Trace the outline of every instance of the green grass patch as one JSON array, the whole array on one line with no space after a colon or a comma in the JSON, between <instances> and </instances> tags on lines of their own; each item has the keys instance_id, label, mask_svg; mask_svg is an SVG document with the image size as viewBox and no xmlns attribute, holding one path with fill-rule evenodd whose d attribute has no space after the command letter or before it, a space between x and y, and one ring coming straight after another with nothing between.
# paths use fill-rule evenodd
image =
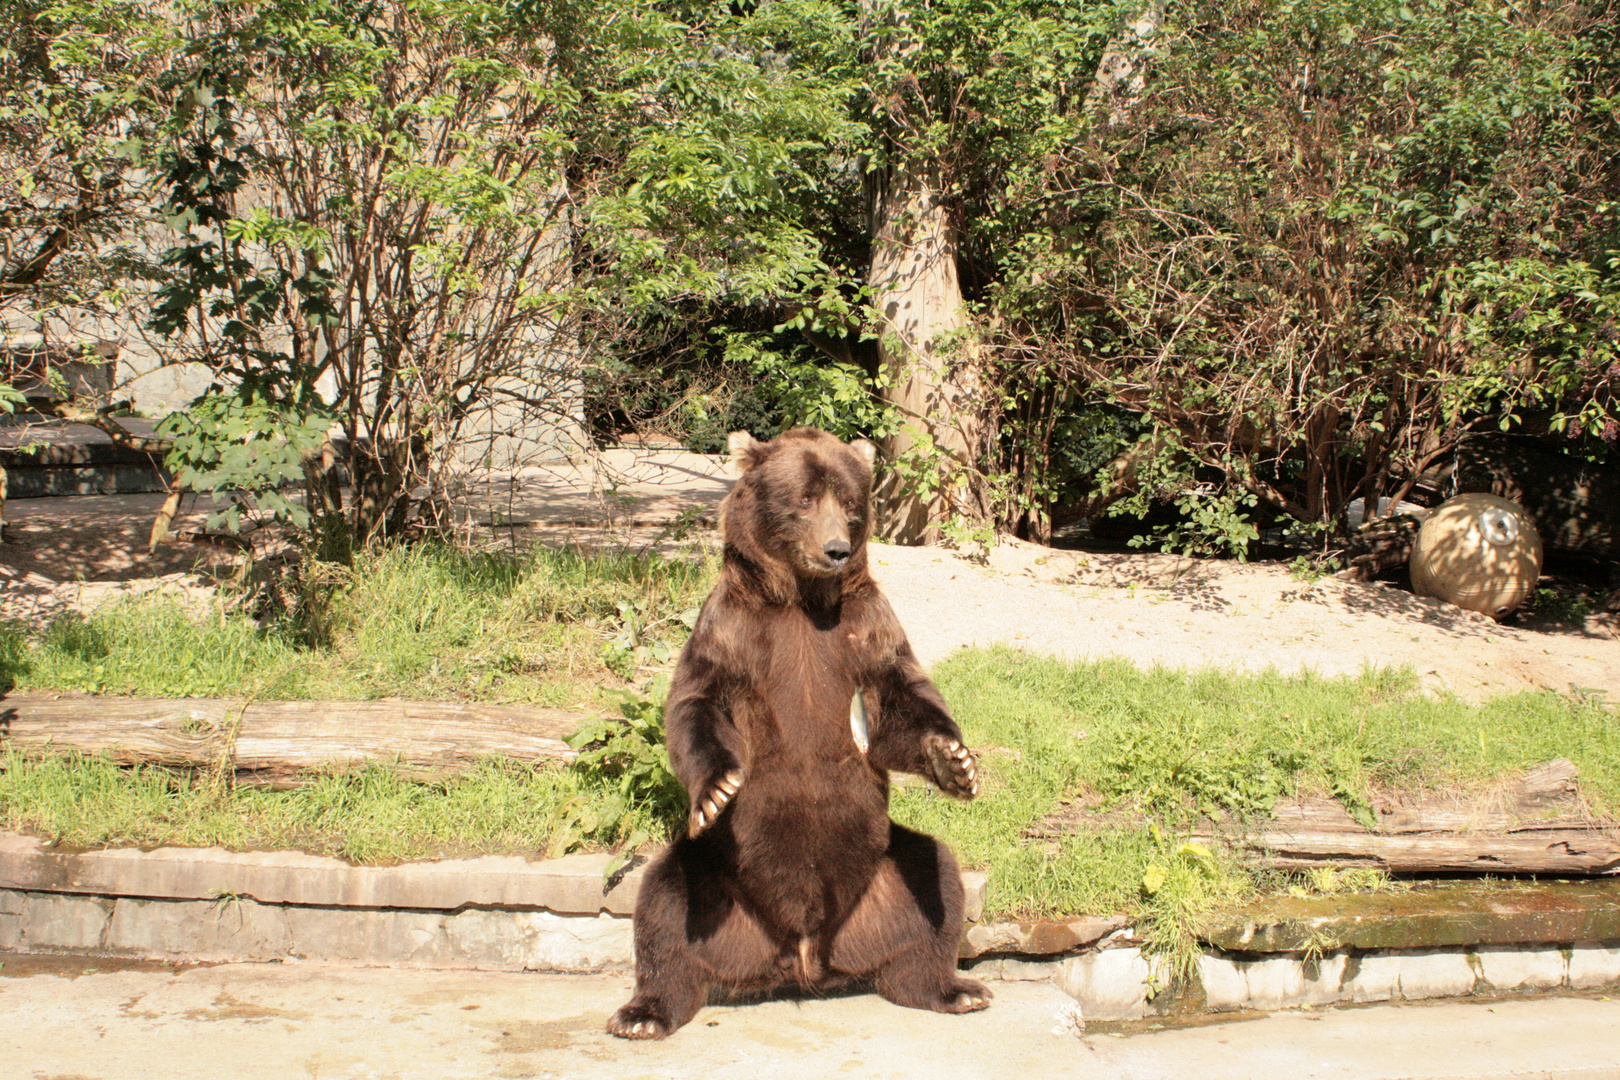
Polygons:
<instances>
[{"instance_id":1,"label":"green grass patch","mask_svg":"<svg viewBox=\"0 0 1620 1080\"><path fill-rule=\"evenodd\" d=\"M293 791L222 788L196 777L157 768L122 769L101 759L71 756L35 758L10 752L0 779L0 817L6 828L40 835L73 846L137 844L233 848L293 848L370 862L479 850L545 850L552 811L564 796L553 775L540 779L494 764L484 765L466 778L450 784L409 784L385 769L367 769L345 776L325 777Z\"/></svg>"},{"instance_id":2,"label":"green grass patch","mask_svg":"<svg viewBox=\"0 0 1620 1080\"><path fill-rule=\"evenodd\" d=\"M368 864L491 853L549 855L614 846L646 823L642 807L606 812L620 794L602 779L560 766L536 768L497 760L486 761L454 779L430 783L407 781L384 765L319 776L305 786L285 791L235 786L212 777L152 767L123 768L95 756L27 756L7 748L0 756L0 828L39 836L71 847L138 846L224 847L235 850L295 849Z\"/></svg>"},{"instance_id":3,"label":"green grass patch","mask_svg":"<svg viewBox=\"0 0 1620 1080\"><path fill-rule=\"evenodd\" d=\"M1488 789L1530 766L1564 755L1580 768L1583 792L1600 813L1620 805L1620 721L1612 709L1541 692L1500 697L1479 705L1423 693L1409 674L1369 671L1356 678L1137 669L1122 661L1074 664L997 647L957 652L933 672L981 760L982 794L973 803L957 803L920 784L905 784L894 794L894 817L948 841L964 866L990 870L988 909L1003 918L1125 911L1141 918L1154 945L1185 963L1197 922L1214 908L1271 890L1332 891L1377 880L1374 874L1317 873L1294 876L1253 872L1184 835L1193 817L1215 811L1263 817L1279 795L1337 795L1352 812L1369 809L1373 789ZM1072 799L1143 812L1146 824L1031 841L1029 829Z\"/></svg>"},{"instance_id":4,"label":"green grass patch","mask_svg":"<svg viewBox=\"0 0 1620 1080\"><path fill-rule=\"evenodd\" d=\"M227 599L208 612L184 608L172 600L137 600L105 607L89 616L67 615L36 631L16 624L0 626L0 689L65 690L146 696L244 696L262 699L467 699L562 705L593 701L601 684L620 685L642 664L657 664L679 647L690 619L715 578L712 564L616 551L535 548L523 554L474 553L436 542L358 553L352 565L305 562L256 605Z\"/></svg>"}]
</instances>

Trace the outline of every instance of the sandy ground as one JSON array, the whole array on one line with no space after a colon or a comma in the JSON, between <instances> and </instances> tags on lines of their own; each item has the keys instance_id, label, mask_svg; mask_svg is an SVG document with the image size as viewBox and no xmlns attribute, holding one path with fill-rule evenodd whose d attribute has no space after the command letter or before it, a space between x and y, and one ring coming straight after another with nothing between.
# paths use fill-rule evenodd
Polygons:
<instances>
[{"instance_id":1,"label":"sandy ground","mask_svg":"<svg viewBox=\"0 0 1620 1080\"><path fill-rule=\"evenodd\" d=\"M1354 674L1368 667L1411 667L1425 683L1473 699L1507 691L1545 689L1568 693L1603 692L1608 701L1620 701L1620 648L1611 625L1595 615L1577 625L1528 620L1513 626L1381 583L1361 584L1327 578L1308 583L1294 578L1286 567L1147 554L1105 555L1047 549L1005 540L982 566L941 550L883 547L874 552L876 574L904 622L920 656L931 664L961 645L1004 642L1036 652L1088 660L1119 655L1141 666L1202 667Z\"/></svg>"},{"instance_id":2,"label":"sandy ground","mask_svg":"<svg viewBox=\"0 0 1620 1080\"><path fill-rule=\"evenodd\" d=\"M628 1043L603 1034L606 1017L630 993L627 977L369 969L294 962L165 970L152 965L107 971L67 958L48 969L25 958L0 970L0 1007L13 1022L0 1027L0 1080L221 1080L248 1076L260 1080L442 1080L497 1077L580 1080L823 1080L827 1077L974 1080L1025 1077L1059 1080L1272 1080L1278 1078L1333 1080L1504 1080L1508 1077L1620 1080L1620 1007L1610 1001L1568 997L1302 1011L1130 1035L1095 1030L1076 1038L1074 1002L1050 982L1002 982L988 1011L958 1017L900 1009L867 994L708 1008L668 1041Z\"/></svg>"},{"instance_id":3,"label":"sandy ground","mask_svg":"<svg viewBox=\"0 0 1620 1080\"><path fill-rule=\"evenodd\" d=\"M925 663L933 664L963 645L1002 642L1036 652L1075 658L1124 657L1138 664L1355 674L1367 666L1411 666L1426 683L1472 699L1506 691L1544 689L1620 700L1620 644L1611 615L1562 622L1526 617L1508 625L1384 584L1296 580L1285 567L1147 554L1103 554L1050 549L1006 539L980 561L940 548L871 547L873 569ZM147 553L147 540L161 494L10 501L6 539L0 546L0 618L42 619L64 609L86 609L120 596L156 590L192 597L205 595L212 582L236 572L239 556L233 547L172 540ZM489 479L463 502L468 536L490 544L579 541L673 548L681 544L667 524L710 520L731 481L717 460L692 454L623 450L585 467L557 466ZM175 527L200 526L203 511L193 508ZM697 525L689 535L699 539L709 531Z\"/></svg>"}]
</instances>

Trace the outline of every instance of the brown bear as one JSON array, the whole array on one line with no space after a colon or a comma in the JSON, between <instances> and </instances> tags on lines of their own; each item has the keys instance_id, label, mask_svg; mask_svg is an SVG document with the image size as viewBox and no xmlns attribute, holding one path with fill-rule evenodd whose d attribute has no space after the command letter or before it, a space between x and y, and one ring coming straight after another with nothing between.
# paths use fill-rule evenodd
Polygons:
<instances>
[{"instance_id":1,"label":"brown bear","mask_svg":"<svg viewBox=\"0 0 1620 1080\"><path fill-rule=\"evenodd\" d=\"M954 798L971 799L978 791L976 764L938 691L927 678L867 568L873 447L863 440L847 445L818 429L796 428L765 444L740 431L730 436L731 457L744 473L722 505L723 566L674 673L665 715L670 762L691 797L687 829L647 869L633 919L637 975L634 997L609 1020L608 1032L627 1038L663 1038L691 1020L712 989L763 990L789 983L820 990L869 979L882 996L899 1005L956 1013L986 1008L991 993L978 981L957 977L956 962L963 921L963 888L949 848L888 819L888 773L920 773Z\"/></svg>"}]
</instances>

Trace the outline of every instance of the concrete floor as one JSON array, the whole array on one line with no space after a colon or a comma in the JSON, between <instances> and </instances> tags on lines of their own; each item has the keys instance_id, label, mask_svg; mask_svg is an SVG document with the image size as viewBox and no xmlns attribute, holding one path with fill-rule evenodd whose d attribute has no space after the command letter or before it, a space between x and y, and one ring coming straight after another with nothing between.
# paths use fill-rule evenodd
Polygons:
<instances>
[{"instance_id":1,"label":"concrete floor","mask_svg":"<svg viewBox=\"0 0 1620 1080\"><path fill-rule=\"evenodd\" d=\"M401 1078L534 1077L579 1080L883 1077L947 1080L1077 1078L1104 1080L1271 1078L1521 1077L1620 1078L1620 1004L1599 998L1557 997L1286 1013L1176 1030L1072 1034L1072 1001L1048 983L999 983L991 1010L959 1018L899 1009L871 995L706 1008L693 1023L664 1043L626 1043L601 1033L606 1017L629 994L629 978L356 968L309 964L232 965L173 969L149 965L102 967L77 959L32 960L11 955L0 972L0 1080L120 1080Z\"/></svg>"}]
</instances>

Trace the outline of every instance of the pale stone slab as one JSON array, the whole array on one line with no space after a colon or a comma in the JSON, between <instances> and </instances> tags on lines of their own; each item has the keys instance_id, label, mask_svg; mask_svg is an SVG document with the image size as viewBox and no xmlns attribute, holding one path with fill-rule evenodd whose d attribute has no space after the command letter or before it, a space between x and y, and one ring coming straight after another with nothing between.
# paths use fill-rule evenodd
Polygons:
<instances>
[{"instance_id":1,"label":"pale stone slab","mask_svg":"<svg viewBox=\"0 0 1620 1080\"><path fill-rule=\"evenodd\" d=\"M1298 1005L1306 999L1306 982L1301 961L1291 957L1273 957L1243 965L1249 1008L1272 1010Z\"/></svg>"},{"instance_id":2,"label":"pale stone slab","mask_svg":"<svg viewBox=\"0 0 1620 1080\"><path fill-rule=\"evenodd\" d=\"M969 923L976 923L982 919L985 906L988 883L988 871L962 871L961 876L964 889L964 920Z\"/></svg>"},{"instance_id":3,"label":"pale stone slab","mask_svg":"<svg viewBox=\"0 0 1620 1080\"><path fill-rule=\"evenodd\" d=\"M248 900L224 899L212 902L162 900L122 897L115 902L103 946L110 953L148 957L225 961L278 959L290 955L291 942L282 909ZM61 896L59 902L77 898Z\"/></svg>"},{"instance_id":4,"label":"pale stone slab","mask_svg":"<svg viewBox=\"0 0 1620 1080\"><path fill-rule=\"evenodd\" d=\"M1568 963L1561 950L1549 949L1482 948L1476 952L1482 976L1492 989L1500 991L1527 989L1550 989L1564 986L1568 973Z\"/></svg>"},{"instance_id":5,"label":"pale stone slab","mask_svg":"<svg viewBox=\"0 0 1620 1080\"><path fill-rule=\"evenodd\" d=\"M1591 944L1579 944L1568 950L1567 972L1569 985L1573 988L1596 988L1620 981L1620 948Z\"/></svg>"},{"instance_id":6,"label":"pale stone slab","mask_svg":"<svg viewBox=\"0 0 1620 1080\"><path fill-rule=\"evenodd\" d=\"M1061 965L1057 962L1024 961L1013 959L1007 959L1000 962L999 978L1005 981L1047 981L1053 979L1059 972Z\"/></svg>"},{"instance_id":7,"label":"pale stone slab","mask_svg":"<svg viewBox=\"0 0 1620 1080\"><path fill-rule=\"evenodd\" d=\"M0 896L5 896L5 910L0 915L0 948L46 951L88 951L100 949L114 905L112 900L97 897L49 897L45 903L35 896L9 890L0 890Z\"/></svg>"},{"instance_id":8,"label":"pale stone slab","mask_svg":"<svg viewBox=\"0 0 1620 1080\"><path fill-rule=\"evenodd\" d=\"M632 913L641 872L639 868L607 888L603 875L610 855L578 855L549 860L531 860L518 856L495 856L408 863L395 866L355 866L339 859L293 851L233 852L218 848L199 849L165 848L149 851L132 848L79 852L53 852L31 837L3 833L0 837L0 888L23 890L176 899L213 899L223 894L268 903L386 908L457 909L466 906L544 908L562 913Z\"/></svg>"},{"instance_id":9,"label":"pale stone slab","mask_svg":"<svg viewBox=\"0 0 1620 1080\"><path fill-rule=\"evenodd\" d=\"M0 891L0 949L79 952L162 960L197 960L207 962L301 960L406 966L585 973L633 971L632 919L614 915L567 916L545 911L520 912L472 909L449 915L440 912L264 905L250 899L199 901L88 898L70 894Z\"/></svg>"},{"instance_id":10,"label":"pale stone slab","mask_svg":"<svg viewBox=\"0 0 1620 1080\"><path fill-rule=\"evenodd\" d=\"M1467 995L1474 992L1479 978L1467 955L1453 952L1422 951L1402 954L1399 959L1400 996L1408 1001L1439 997Z\"/></svg>"},{"instance_id":11,"label":"pale stone slab","mask_svg":"<svg viewBox=\"0 0 1620 1080\"><path fill-rule=\"evenodd\" d=\"M1068 994L1080 1002L1087 1021L1139 1019L1148 1014L1147 985L1150 974L1148 962L1137 948L1120 948L1082 955L1061 963L1057 983Z\"/></svg>"},{"instance_id":12,"label":"pale stone slab","mask_svg":"<svg viewBox=\"0 0 1620 1080\"><path fill-rule=\"evenodd\" d=\"M472 966L568 973L617 972L634 970L632 919L603 913L595 917L564 916L549 912L505 912L470 910L445 921L445 928L456 957Z\"/></svg>"},{"instance_id":13,"label":"pale stone slab","mask_svg":"<svg viewBox=\"0 0 1620 1080\"><path fill-rule=\"evenodd\" d=\"M1360 1003L1393 1000L1400 995L1401 957L1397 955L1368 955L1351 959L1348 963L1341 991L1349 1001Z\"/></svg>"},{"instance_id":14,"label":"pale stone slab","mask_svg":"<svg viewBox=\"0 0 1620 1080\"><path fill-rule=\"evenodd\" d=\"M1346 974L1349 968L1349 956L1342 953L1320 958L1314 965L1302 964L1305 988L1304 1005L1319 1005L1345 1000L1346 996L1345 985Z\"/></svg>"},{"instance_id":15,"label":"pale stone slab","mask_svg":"<svg viewBox=\"0 0 1620 1080\"><path fill-rule=\"evenodd\" d=\"M441 912L394 910L368 911L306 907L284 908L292 957L329 962L363 962L446 967L467 966L457 963L444 926L445 917Z\"/></svg>"},{"instance_id":16,"label":"pale stone slab","mask_svg":"<svg viewBox=\"0 0 1620 1080\"><path fill-rule=\"evenodd\" d=\"M1246 1007L1248 998L1248 984L1241 966L1226 958L1206 953L1199 958L1200 979L1205 992L1207 1007L1213 1011L1227 1011Z\"/></svg>"}]
</instances>

